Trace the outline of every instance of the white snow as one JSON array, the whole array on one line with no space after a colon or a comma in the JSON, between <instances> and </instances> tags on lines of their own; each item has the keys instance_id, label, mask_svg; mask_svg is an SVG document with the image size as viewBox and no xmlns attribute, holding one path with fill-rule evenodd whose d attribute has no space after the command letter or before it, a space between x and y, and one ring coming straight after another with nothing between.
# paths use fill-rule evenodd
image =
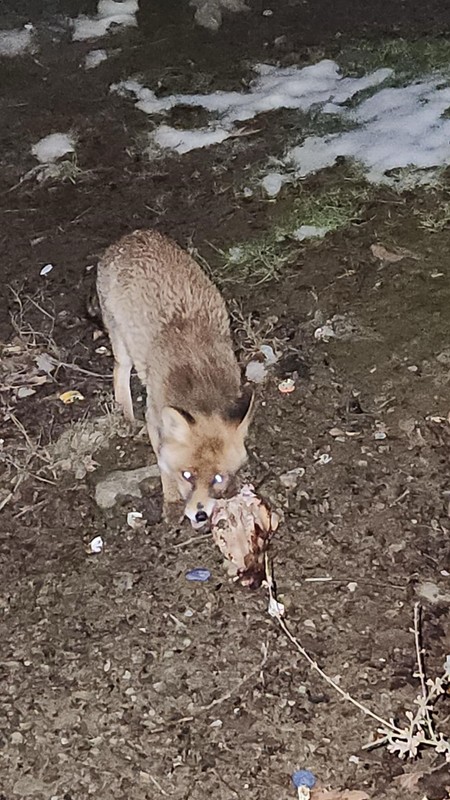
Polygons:
<instances>
[{"instance_id":1,"label":"white snow","mask_svg":"<svg viewBox=\"0 0 450 800\"><path fill-rule=\"evenodd\" d=\"M164 113L177 106L201 107L219 117L220 125L213 123L207 128L194 131L177 129L176 136L172 135L173 129L164 126L162 141L155 137L155 141L163 146L175 149L180 153L219 142L233 135L235 123L247 121L262 113L282 108L299 109L305 111L322 106L326 103L343 103L358 92L371 86L379 86L393 71L384 68L362 78L342 78L337 64L329 60L323 60L317 64L301 68L296 67L282 68L264 64L254 67L258 76L251 84L248 92L216 91L211 94L173 95L159 97L151 90L134 80L123 81L110 87L111 91L117 92L123 96L134 95L137 108L147 114Z\"/></svg>"},{"instance_id":2,"label":"white snow","mask_svg":"<svg viewBox=\"0 0 450 800\"><path fill-rule=\"evenodd\" d=\"M75 152L75 140L70 134L62 133L53 133L43 138L33 145L30 152L35 156L40 163L45 164L53 163L66 154Z\"/></svg>"},{"instance_id":3,"label":"white snow","mask_svg":"<svg viewBox=\"0 0 450 800\"><path fill-rule=\"evenodd\" d=\"M171 149L181 154L183 154L192 150L205 147L222 142L230 136L229 131L219 127L215 128L200 130L179 130L169 126L161 125L156 130L153 136L153 140L157 145Z\"/></svg>"},{"instance_id":4,"label":"white snow","mask_svg":"<svg viewBox=\"0 0 450 800\"><path fill-rule=\"evenodd\" d=\"M95 68L102 63L108 58L107 52L103 49L97 49L88 52L85 58L85 69L88 70Z\"/></svg>"},{"instance_id":5,"label":"white snow","mask_svg":"<svg viewBox=\"0 0 450 800\"><path fill-rule=\"evenodd\" d=\"M24 54L28 52L32 52L34 48L34 30L32 25L29 23L21 29L4 30L0 32L0 57L12 57Z\"/></svg>"},{"instance_id":6,"label":"white snow","mask_svg":"<svg viewBox=\"0 0 450 800\"><path fill-rule=\"evenodd\" d=\"M114 30L125 27L137 27L136 13L139 7L138 0L123 0L120 2L117 0L99 0L97 8L97 15L93 17L81 15L72 21L73 29L72 37L74 41L80 41L99 38L107 34L112 25Z\"/></svg>"},{"instance_id":7,"label":"white snow","mask_svg":"<svg viewBox=\"0 0 450 800\"><path fill-rule=\"evenodd\" d=\"M450 120L442 116L450 106L450 86L442 86L442 79L433 78L400 88L387 88L381 90L352 110L341 111L342 115L355 124L355 128L349 131L322 137L308 137L302 145L294 148L288 153L287 160L295 166L297 176L301 177L333 164L339 156L345 156L361 163L366 169L368 179L373 182L389 182L386 171L404 167L427 168L436 168L450 163Z\"/></svg>"},{"instance_id":8,"label":"white snow","mask_svg":"<svg viewBox=\"0 0 450 800\"><path fill-rule=\"evenodd\" d=\"M292 233L293 238L294 238L298 241L303 241L310 238L323 238L330 229L325 226L302 225Z\"/></svg>"},{"instance_id":9,"label":"white snow","mask_svg":"<svg viewBox=\"0 0 450 800\"><path fill-rule=\"evenodd\" d=\"M322 136L310 136L286 153L284 164L292 174L270 173L262 180L262 187L268 196L276 197L284 182L292 178L300 178L334 164L339 156L355 160L365 168L369 180L377 183L395 181L385 173L402 167L429 171L415 176L414 180L422 183L431 178L433 169L450 164L450 119L443 115L450 107L450 83L444 76L429 76L400 88L381 87L393 73L391 69L381 69L360 78L342 77L337 64L328 59L311 66L282 68L262 64L255 68L257 75L247 91L235 92L216 91L210 94L175 94L161 97L135 80L128 80L111 86L111 90L125 96L133 96L138 109L150 115L162 114L180 105L203 108L212 114L208 127L192 130L175 129L162 123L153 134L154 143L182 154L224 141L235 134L237 126L261 113L282 108L298 109L304 112L312 111L324 115L334 114L342 119L343 131ZM373 89L372 95L358 103L358 92ZM354 107L349 109L347 101L354 98ZM411 177L405 177L405 182L411 183Z\"/></svg>"}]
</instances>

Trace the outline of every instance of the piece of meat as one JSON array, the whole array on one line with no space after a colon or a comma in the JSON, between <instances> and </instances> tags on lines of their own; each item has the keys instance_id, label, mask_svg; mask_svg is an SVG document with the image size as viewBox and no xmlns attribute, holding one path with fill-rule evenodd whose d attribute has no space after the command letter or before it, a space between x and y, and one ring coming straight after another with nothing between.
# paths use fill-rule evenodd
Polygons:
<instances>
[{"instance_id":1,"label":"piece of meat","mask_svg":"<svg viewBox=\"0 0 450 800\"><path fill-rule=\"evenodd\" d=\"M212 528L213 538L226 560L228 573L233 576L237 576L243 585L252 588L259 588L265 576L264 556L271 537L278 527L279 521L278 515L272 511L266 501L256 495L252 484L246 484L236 496L218 501L212 516Z\"/></svg>"}]
</instances>

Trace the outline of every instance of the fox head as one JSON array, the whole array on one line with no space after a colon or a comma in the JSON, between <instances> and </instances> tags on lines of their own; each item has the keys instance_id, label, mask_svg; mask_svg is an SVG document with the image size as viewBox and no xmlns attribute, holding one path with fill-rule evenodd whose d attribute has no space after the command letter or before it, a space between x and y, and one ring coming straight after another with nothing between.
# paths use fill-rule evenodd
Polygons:
<instances>
[{"instance_id":1,"label":"fox head","mask_svg":"<svg viewBox=\"0 0 450 800\"><path fill-rule=\"evenodd\" d=\"M166 406L162 412L161 447L159 457L159 468L176 481L181 496L186 503L185 513L194 528L201 528L211 516L216 500L225 494L235 474L247 459L245 440L252 414L254 402L253 392L245 392L225 414L216 413L209 415L199 413L194 415L183 409Z\"/></svg>"}]
</instances>

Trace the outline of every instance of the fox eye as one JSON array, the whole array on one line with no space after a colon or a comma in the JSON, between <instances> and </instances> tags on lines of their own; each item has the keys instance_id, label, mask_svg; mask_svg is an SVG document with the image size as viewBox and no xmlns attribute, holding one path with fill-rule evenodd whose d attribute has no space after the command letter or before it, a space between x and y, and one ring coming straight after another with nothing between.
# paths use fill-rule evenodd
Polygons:
<instances>
[{"instance_id":1,"label":"fox eye","mask_svg":"<svg viewBox=\"0 0 450 800\"><path fill-rule=\"evenodd\" d=\"M192 483L194 480L194 475L188 470L186 470L182 472L182 476L185 481Z\"/></svg>"},{"instance_id":2,"label":"fox eye","mask_svg":"<svg viewBox=\"0 0 450 800\"><path fill-rule=\"evenodd\" d=\"M223 482L224 484L224 476L220 474L216 474L213 479L213 484L216 485L221 485Z\"/></svg>"}]
</instances>

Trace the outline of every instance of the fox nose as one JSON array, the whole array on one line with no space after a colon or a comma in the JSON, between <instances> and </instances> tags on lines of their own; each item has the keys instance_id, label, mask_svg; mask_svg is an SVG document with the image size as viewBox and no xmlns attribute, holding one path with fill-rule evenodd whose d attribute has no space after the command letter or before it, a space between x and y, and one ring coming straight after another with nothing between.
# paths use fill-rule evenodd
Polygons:
<instances>
[{"instance_id":1,"label":"fox nose","mask_svg":"<svg viewBox=\"0 0 450 800\"><path fill-rule=\"evenodd\" d=\"M202 523L207 521L208 517L207 513L202 510L200 510L196 512L195 519L197 523Z\"/></svg>"}]
</instances>

